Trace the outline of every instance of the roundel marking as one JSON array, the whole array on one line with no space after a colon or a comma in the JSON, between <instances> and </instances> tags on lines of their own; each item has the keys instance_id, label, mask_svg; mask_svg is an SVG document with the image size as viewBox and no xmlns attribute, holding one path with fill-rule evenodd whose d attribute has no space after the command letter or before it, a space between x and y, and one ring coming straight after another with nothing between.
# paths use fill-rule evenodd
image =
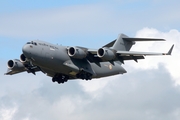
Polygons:
<instances>
[{"instance_id":1,"label":"roundel marking","mask_svg":"<svg viewBox=\"0 0 180 120\"><path fill-rule=\"evenodd\" d=\"M109 68L111 71L112 69L112 65L110 63Z\"/></svg>"}]
</instances>

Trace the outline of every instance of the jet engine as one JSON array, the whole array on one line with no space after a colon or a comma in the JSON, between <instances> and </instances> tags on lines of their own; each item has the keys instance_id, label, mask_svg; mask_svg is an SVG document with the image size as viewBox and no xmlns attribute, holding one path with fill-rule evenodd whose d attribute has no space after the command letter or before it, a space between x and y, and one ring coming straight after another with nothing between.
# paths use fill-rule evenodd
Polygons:
<instances>
[{"instance_id":1,"label":"jet engine","mask_svg":"<svg viewBox=\"0 0 180 120\"><path fill-rule=\"evenodd\" d=\"M86 57L87 55L87 54L83 49L76 47L70 47L68 50L68 54L70 57L78 59L82 59Z\"/></svg>"},{"instance_id":2,"label":"jet engine","mask_svg":"<svg viewBox=\"0 0 180 120\"><path fill-rule=\"evenodd\" d=\"M28 61L24 55L25 54L21 54L20 57L20 61L23 63L27 63Z\"/></svg>"},{"instance_id":3,"label":"jet engine","mask_svg":"<svg viewBox=\"0 0 180 120\"><path fill-rule=\"evenodd\" d=\"M12 60L9 60L7 64L9 66L7 67L14 71L18 71L25 70L25 68L23 64L20 60L16 59Z\"/></svg>"},{"instance_id":4,"label":"jet engine","mask_svg":"<svg viewBox=\"0 0 180 120\"><path fill-rule=\"evenodd\" d=\"M100 48L99 50L98 48L97 55L97 56L105 60L112 60L116 57L114 52L112 50L105 48Z\"/></svg>"}]
</instances>

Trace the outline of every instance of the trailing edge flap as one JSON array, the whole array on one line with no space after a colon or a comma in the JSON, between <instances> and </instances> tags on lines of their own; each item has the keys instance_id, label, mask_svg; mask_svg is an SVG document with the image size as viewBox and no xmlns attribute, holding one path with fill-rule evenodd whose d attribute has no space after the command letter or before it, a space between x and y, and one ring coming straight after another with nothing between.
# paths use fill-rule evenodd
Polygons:
<instances>
[{"instance_id":1,"label":"trailing edge flap","mask_svg":"<svg viewBox=\"0 0 180 120\"><path fill-rule=\"evenodd\" d=\"M150 38L122 38L123 40L132 41L166 41L164 39L160 39Z\"/></svg>"},{"instance_id":2,"label":"trailing edge flap","mask_svg":"<svg viewBox=\"0 0 180 120\"><path fill-rule=\"evenodd\" d=\"M133 60L133 58L137 60L140 59L145 59L144 56L120 56L118 57L120 61L123 60Z\"/></svg>"}]
</instances>

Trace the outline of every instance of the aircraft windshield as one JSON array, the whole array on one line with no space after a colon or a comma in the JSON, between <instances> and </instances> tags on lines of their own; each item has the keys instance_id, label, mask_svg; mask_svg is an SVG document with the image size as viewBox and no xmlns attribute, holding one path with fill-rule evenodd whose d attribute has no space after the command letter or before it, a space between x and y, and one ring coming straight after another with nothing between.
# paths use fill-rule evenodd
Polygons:
<instances>
[{"instance_id":1,"label":"aircraft windshield","mask_svg":"<svg viewBox=\"0 0 180 120\"><path fill-rule=\"evenodd\" d=\"M31 42L27 42L26 44L30 44L37 45L37 43L32 41Z\"/></svg>"}]
</instances>

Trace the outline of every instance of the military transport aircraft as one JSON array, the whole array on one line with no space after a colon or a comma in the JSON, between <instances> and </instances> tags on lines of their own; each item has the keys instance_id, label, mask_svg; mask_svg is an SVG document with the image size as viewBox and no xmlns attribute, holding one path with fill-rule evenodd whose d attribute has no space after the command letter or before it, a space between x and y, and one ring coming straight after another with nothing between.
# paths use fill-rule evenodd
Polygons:
<instances>
[{"instance_id":1,"label":"military transport aircraft","mask_svg":"<svg viewBox=\"0 0 180 120\"><path fill-rule=\"evenodd\" d=\"M20 55L20 59L9 60L7 63L8 67L8 71L4 75L11 75L26 71L26 72L35 74L36 72L40 71L51 77L53 82L63 83L69 80L77 79L90 80L93 78L97 78L109 76L119 74L123 74L127 72L121 65L124 64L124 60L133 60L137 62L138 59L144 59L144 56L151 55L171 55L174 45L170 49L167 53L163 53L141 52L129 51L136 41L164 41L164 39L140 38L130 38L124 34L120 34L117 39L105 45L101 48L97 49L91 49L83 47L76 46L72 47L67 46L55 45L42 41L34 40L25 44L22 49L23 54Z\"/></svg>"}]
</instances>

